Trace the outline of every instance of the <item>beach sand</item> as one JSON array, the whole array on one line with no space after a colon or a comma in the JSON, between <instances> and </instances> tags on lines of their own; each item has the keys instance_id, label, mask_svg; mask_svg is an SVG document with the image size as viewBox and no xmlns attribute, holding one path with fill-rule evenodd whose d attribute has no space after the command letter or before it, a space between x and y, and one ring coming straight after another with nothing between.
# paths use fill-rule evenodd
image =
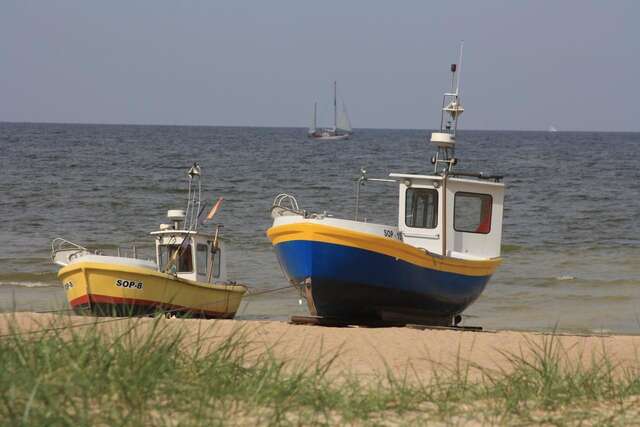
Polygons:
<instances>
[{"instance_id":1,"label":"beach sand","mask_svg":"<svg viewBox=\"0 0 640 427\"><path fill-rule=\"evenodd\" d=\"M288 324L280 321L253 321L137 318L133 319L101 318L31 313L0 314L0 335L5 336L17 333L25 333L37 337L42 330L56 328L67 334L69 325L76 332L97 324L107 337L135 325L135 333L146 334L154 326L180 332L186 335L185 345L198 339L207 346L214 347L233 335L241 336L250 355L258 355L268 352L278 359L286 362L292 367L308 366L334 357L327 374L339 378L354 375L362 379L374 378L391 373L396 377L424 381L429 379L436 373L443 373L458 366L469 366L471 376L498 370L509 371L509 357L532 357L531 352L552 342L569 363L583 363L587 365L605 355L616 366L622 368L637 368L640 357L640 336L622 335L601 335L587 336L508 331L480 332L429 329L423 330L396 327L382 328L346 327L342 328Z\"/></svg>"}]
</instances>

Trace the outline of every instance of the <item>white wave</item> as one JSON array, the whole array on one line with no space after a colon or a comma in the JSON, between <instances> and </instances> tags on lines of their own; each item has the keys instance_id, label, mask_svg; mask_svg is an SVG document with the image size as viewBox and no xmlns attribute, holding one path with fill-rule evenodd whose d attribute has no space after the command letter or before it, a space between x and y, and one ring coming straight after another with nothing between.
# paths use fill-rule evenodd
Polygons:
<instances>
[{"instance_id":1,"label":"white wave","mask_svg":"<svg viewBox=\"0 0 640 427\"><path fill-rule=\"evenodd\" d=\"M566 281L575 280L576 278L575 276L565 275L561 276L559 276L555 277L556 280L561 281Z\"/></svg>"},{"instance_id":2,"label":"white wave","mask_svg":"<svg viewBox=\"0 0 640 427\"><path fill-rule=\"evenodd\" d=\"M10 281L8 282L0 282L0 286L6 286L25 287L29 288L48 287L53 287L58 285L54 282L40 282L22 281L20 282Z\"/></svg>"}]
</instances>

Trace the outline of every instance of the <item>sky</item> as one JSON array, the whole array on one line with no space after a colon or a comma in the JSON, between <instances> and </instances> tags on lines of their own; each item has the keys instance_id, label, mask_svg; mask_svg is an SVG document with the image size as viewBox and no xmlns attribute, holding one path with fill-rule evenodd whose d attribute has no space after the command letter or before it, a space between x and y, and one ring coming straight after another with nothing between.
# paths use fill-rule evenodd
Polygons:
<instances>
[{"instance_id":1,"label":"sky","mask_svg":"<svg viewBox=\"0 0 640 427\"><path fill-rule=\"evenodd\" d=\"M640 1L541 0L531 1L465 0L451 1L303 0L112 0L108 1L86 0L1 0L0 5L0 121L251 126L309 126L315 100L319 103L319 124L330 124L333 79L338 81L339 96L346 104L354 128L390 128L431 129L439 126L442 93L450 87L449 65L457 60L459 41L465 40L461 80L464 111L460 126L467 129L546 130L551 124L560 130L597 131L640 131Z\"/></svg>"}]
</instances>

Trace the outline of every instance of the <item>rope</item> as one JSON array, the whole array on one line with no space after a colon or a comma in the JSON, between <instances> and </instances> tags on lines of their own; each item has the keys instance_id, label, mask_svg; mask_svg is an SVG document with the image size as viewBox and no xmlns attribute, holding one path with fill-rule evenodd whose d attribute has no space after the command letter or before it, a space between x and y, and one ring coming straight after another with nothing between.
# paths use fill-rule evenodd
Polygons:
<instances>
[{"instance_id":1,"label":"rope","mask_svg":"<svg viewBox=\"0 0 640 427\"><path fill-rule=\"evenodd\" d=\"M275 292L280 291L286 289L290 289L292 288L291 284L283 287L270 289L259 291L253 291L253 292L250 290L248 291L246 296L248 297L266 294Z\"/></svg>"}]
</instances>

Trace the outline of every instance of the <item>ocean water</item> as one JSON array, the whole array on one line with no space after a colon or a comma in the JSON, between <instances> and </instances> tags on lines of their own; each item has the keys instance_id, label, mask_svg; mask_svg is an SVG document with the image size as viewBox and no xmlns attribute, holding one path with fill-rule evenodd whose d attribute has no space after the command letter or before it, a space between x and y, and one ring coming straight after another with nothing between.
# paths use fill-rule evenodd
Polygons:
<instances>
[{"instance_id":1,"label":"ocean water","mask_svg":"<svg viewBox=\"0 0 640 427\"><path fill-rule=\"evenodd\" d=\"M196 160L202 167L205 199L211 201L222 195L226 199L217 219L223 223L229 256L229 277L262 291L287 285L265 233L271 222L269 212L273 199L280 191L294 194L303 208L351 218L354 212L354 180L363 166L371 177L384 177L391 172L429 173L433 148L425 142L426 130L359 130L351 141L322 142L306 140L304 128L190 127L162 126L37 124L0 123L0 310L50 310L65 307L65 299L49 257L51 240L59 236L86 246L123 245L151 246L150 231L156 230L170 208L184 208L186 201L186 170ZM503 239L503 263L479 300L466 311L464 323L492 328L530 329L640 333L640 133L601 133L478 131L460 131L458 141L459 170L504 174L507 187ZM307 312L294 290L246 298L237 317L284 319L289 315ZM397 189L394 185L368 183L361 194L361 212L372 222L397 223Z\"/></svg>"}]
</instances>

